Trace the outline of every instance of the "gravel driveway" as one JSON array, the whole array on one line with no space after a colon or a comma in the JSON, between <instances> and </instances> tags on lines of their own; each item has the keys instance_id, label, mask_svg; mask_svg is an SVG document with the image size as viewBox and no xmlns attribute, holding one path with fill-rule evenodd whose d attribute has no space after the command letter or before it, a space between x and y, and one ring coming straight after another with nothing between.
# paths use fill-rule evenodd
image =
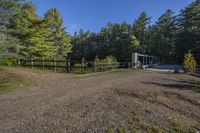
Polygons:
<instances>
[{"instance_id":1,"label":"gravel driveway","mask_svg":"<svg viewBox=\"0 0 200 133\"><path fill-rule=\"evenodd\" d=\"M82 133L103 133L111 128L115 130L122 127L126 127L135 112L139 115L143 122L147 124L151 124L159 126L170 127L170 119L177 118L181 120L183 127L186 125L193 125L198 128L200 121L200 90L196 89L191 82L199 80L197 78L182 74L172 74L144 71L138 71L128 74L117 73L77 78L63 74L45 74L31 73L22 69L9 68L8 71L34 80L35 84L29 88L0 95L0 133Z\"/></svg>"}]
</instances>

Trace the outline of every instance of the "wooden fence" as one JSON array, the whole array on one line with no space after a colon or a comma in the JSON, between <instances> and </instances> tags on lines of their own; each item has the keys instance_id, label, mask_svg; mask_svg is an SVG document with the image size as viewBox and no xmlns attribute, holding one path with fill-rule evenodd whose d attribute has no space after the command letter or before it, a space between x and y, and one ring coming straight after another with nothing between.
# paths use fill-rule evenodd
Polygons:
<instances>
[{"instance_id":1,"label":"wooden fence","mask_svg":"<svg viewBox=\"0 0 200 133\"><path fill-rule=\"evenodd\" d=\"M132 62L122 62L115 64L110 64L98 63L97 65L96 61L86 61L84 60L80 61L62 60L55 60L37 59L18 59L17 62L18 66L28 67L32 68L36 67L35 68L49 69L54 71L55 72L68 72L81 73L98 72L103 71L107 71L119 68L132 68L134 67Z\"/></svg>"}]
</instances>

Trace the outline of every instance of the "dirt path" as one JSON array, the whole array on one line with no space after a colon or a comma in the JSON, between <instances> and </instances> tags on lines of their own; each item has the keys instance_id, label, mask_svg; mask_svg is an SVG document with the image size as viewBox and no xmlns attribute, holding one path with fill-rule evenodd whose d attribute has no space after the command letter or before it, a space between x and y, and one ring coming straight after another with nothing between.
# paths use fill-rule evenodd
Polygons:
<instances>
[{"instance_id":1,"label":"dirt path","mask_svg":"<svg viewBox=\"0 0 200 133\"><path fill-rule=\"evenodd\" d=\"M175 118L181 119L183 128L186 125L193 125L200 128L200 117L200 90L196 89L192 82L199 79L189 76L181 74L169 74L153 72L142 71L129 74L111 74L82 78L75 78L61 74L44 74L32 73L18 69L13 69L11 68L7 71L31 78L37 82L37 85L24 90L16 91L0 95L0 133L13 133L15 132L22 133L100 133L105 132L108 128L118 129L116 128L126 127L135 112L139 115L143 122L147 124L153 124L159 126L170 127L170 121Z\"/></svg>"}]
</instances>

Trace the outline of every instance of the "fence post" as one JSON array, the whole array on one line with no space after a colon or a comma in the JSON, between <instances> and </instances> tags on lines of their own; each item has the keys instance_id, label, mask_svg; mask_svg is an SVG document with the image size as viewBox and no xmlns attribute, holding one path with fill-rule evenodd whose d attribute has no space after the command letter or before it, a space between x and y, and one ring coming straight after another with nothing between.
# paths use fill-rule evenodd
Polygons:
<instances>
[{"instance_id":1,"label":"fence post","mask_svg":"<svg viewBox=\"0 0 200 133\"><path fill-rule=\"evenodd\" d=\"M42 68L44 69L45 64L44 63L44 57L42 60Z\"/></svg>"},{"instance_id":2,"label":"fence post","mask_svg":"<svg viewBox=\"0 0 200 133\"><path fill-rule=\"evenodd\" d=\"M156 57L156 63L158 66L158 57Z\"/></svg>"},{"instance_id":3,"label":"fence post","mask_svg":"<svg viewBox=\"0 0 200 133\"><path fill-rule=\"evenodd\" d=\"M94 63L94 72L96 72L96 58L95 56Z\"/></svg>"},{"instance_id":4,"label":"fence post","mask_svg":"<svg viewBox=\"0 0 200 133\"><path fill-rule=\"evenodd\" d=\"M154 66L153 65L153 56L151 56L150 59L150 67Z\"/></svg>"},{"instance_id":5,"label":"fence post","mask_svg":"<svg viewBox=\"0 0 200 133\"><path fill-rule=\"evenodd\" d=\"M152 58L152 65L154 65L154 55Z\"/></svg>"},{"instance_id":6,"label":"fence post","mask_svg":"<svg viewBox=\"0 0 200 133\"><path fill-rule=\"evenodd\" d=\"M57 70L56 64L56 60L54 58L53 60L53 64L54 72L58 71Z\"/></svg>"},{"instance_id":7,"label":"fence post","mask_svg":"<svg viewBox=\"0 0 200 133\"><path fill-rule=\"evenodd\" d=\"M33 68L34 62L33 63L33 58L31 58L31 68Z\"/></svg>"},{"instance_id":8,"label":"fence post","mask_svg":"<svg viewBox=\"0 0 200 133\"><path fill-rule=\"evenodd\" d=\"M68 71L68 60L66 58L66 68L65 66L67 73Z\"/></svg>"},{"instance_id":9,"label":"fence post","mask_svg":"<svg viewBox=\"0 0 200 133\"><path fill-rule=\"evenodd\" d=\"M54 71L54 67L55 63L54 65L54 60L52 60L53 69Z\"/></svg>"},{"instance_id":10,"label":"fence post","mask_svg":"<svg viewBox=\"0 0 200 133\"><path fill-rule=\"evenodd\" d=\"M132 63L134 63L134 68L138 68L138 53L133 53L132 56Z\"/></svg>"},{"instance_id":11,"label":"fence post","mask_svg":"<svg viewBox=\"0 0 200 133\"><path fill-rule=\"evenodd\" d=\"M67 64L68 68L68 69L69 74L71 70L71 66L70 59L68 59L68 66Z\"/></svg>"},{"instance_id":12,"label":"fence post","mask_svg":"<svg viewBox=\"0 0 200 133\"><path fill-rule=\"evenodd\" d=\"M134 56L132 52L132 63L131 61L132 65L131 63L133 69L134 67Z\"/></svg>"},{"instance_id":13,"label":"fence post","mask_svg":"<svg viewBox=\"0 0 200 133\"><path fill-rule=\"evenodd\" d=\"M83 69L85 72L85 58L83 56L82 60L81 65L82 63L82 69L81 69L83 73Z\"/></svg>"},{"instance_id":14,"label":"fence post","mask_svg":"<svg viewBox=\"0 0 200 133\"><path fill-rule=\"evenodd\" d=\"M145 64L145 57L143 56L141 57L143 58L142 61L143 59L142 64L142 68Z\"/></svg>"},{"instance_id":15,"label":"fence post","mask_svg":"<svg viewBox=\"0 0 200 133\"><path fill-rule=\"evenodd\" d=\"M19 57L18 62L18 66L21 66L21 59Z\"/></svg>"},{"instance_id":16,"label":"fence post","mask_svg":"<svg viewBox=\"0 0 200 133\"><path fill-rule=\"evenodd\" d=\"M146 65L148 65L148 56L146 56Z\"/></svg>"}]
</instances>

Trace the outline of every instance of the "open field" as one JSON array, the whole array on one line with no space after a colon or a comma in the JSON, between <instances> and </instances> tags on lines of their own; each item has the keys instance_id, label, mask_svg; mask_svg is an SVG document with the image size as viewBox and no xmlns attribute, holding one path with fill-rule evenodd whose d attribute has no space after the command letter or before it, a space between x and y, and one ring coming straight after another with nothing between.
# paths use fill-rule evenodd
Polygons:
<instances>
[{"instance_id":1,"label":"open field","mask_svg":"<svg viewBox=\"0 0 200 133\"><path fill-rule=\"evenodd\" d=\"M75 77L72 75L46 72L21 68L4 68L1 72L14 75L16 77L20 77L31 81L31 86L27 86L23 89L0 94L0 132L5 133L53 133L103 133L109 131L127 130L134 132L148 132L152 133L167 132L191 132L200 131L200 79L184 74L172 74L147 71L137 71L115 72L96 75L92 75L83 77Z\"/></svg>"}]
</instances>

